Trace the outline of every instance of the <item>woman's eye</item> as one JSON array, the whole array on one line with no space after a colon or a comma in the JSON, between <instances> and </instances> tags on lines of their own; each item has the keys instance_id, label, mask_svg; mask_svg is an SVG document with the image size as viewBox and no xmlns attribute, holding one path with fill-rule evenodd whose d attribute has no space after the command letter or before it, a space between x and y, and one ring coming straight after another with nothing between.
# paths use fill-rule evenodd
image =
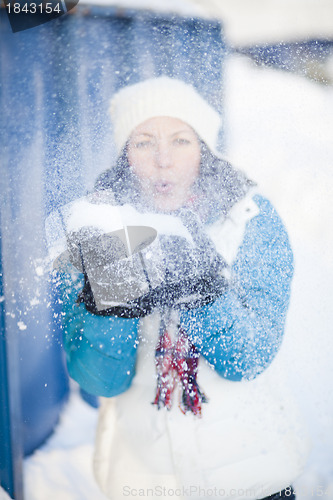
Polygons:
<instances>
[{"instance_id":1,"label":"woman's eye","mask_svg":"<svg viewBox=\"0 0 333 500\"><path fill-rule=\"evenodd\" d=\"M146 140L145 141L141 141L137 142L134 144L135 148L139 149L144 148L145 148L149 147L152 143L152 141Z\"/></svg>"},{"instance_id":2,"label":"woman's eye","mask_svg":"<svg viewBox=\"0 0 333 500\"><path fill-rule=\"evenodd\" d=\"M174 143L178 145L178 144L181 145L186 145L190 144L190 141L188 139L182 138L178 138L174 140Z\"/></svg>"}]
</instances>

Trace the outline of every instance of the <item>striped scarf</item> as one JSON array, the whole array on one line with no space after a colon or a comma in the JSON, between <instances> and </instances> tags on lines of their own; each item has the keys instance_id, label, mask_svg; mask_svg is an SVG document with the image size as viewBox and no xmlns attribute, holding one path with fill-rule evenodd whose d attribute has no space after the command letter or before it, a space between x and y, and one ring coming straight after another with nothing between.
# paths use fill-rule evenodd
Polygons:
<instances>
[{"instance_id":1,"label":"striped scarf","mask_svg":"<svg viewBox=\"0 0 333 500\"><path fill-rule=\"evenodd\" d=\"M155 357L155 361L157 376L157 382L156 395L152 404L156 405L158 409L165 407L170 410L172 406L172 396L177 386L181 388L181 395L179 406L182 413L192 412L195 416L201 416L202 404L207 402L206 396L200 389L197 382L197 377L199 357L199 353L184 330L178 327L178 334L175 342L172 342L166 323L162 316L159 340L156 347Z\"/></svg>"}]
</instances>

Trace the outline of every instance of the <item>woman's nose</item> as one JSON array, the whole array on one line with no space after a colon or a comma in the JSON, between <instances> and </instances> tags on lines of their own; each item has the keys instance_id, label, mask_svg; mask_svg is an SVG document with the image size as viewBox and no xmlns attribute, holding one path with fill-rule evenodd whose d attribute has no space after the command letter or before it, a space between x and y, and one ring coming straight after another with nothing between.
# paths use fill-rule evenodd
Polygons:
<instances>
[{"instance_id":1,"label":"woman's nose","mask_svg":"<svg viewBox=\"0 0 333 500\"><path fill-rule=\"evenodd\" d=\"M156 165L160 168L168 168L173 165L172 164L172 157L171 153L170 148L167 144L159 144L156 149L156 153L155 157Z\"/></svg>"}]
</instances>

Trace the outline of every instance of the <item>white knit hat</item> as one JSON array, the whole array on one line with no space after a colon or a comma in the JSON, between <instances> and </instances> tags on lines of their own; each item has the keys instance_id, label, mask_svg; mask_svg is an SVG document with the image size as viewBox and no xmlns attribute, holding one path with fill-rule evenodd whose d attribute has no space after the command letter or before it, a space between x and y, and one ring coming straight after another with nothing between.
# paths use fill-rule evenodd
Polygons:
<instances>
[{"instance_id":1,"label":"white knit hat","mask_svg":"<svg viewBox=\"0 0 333 500\"><path fill-rule=\"evenodd\" d=\"M133 131L138 125L151 118L159 116L165 116L177 118L191 126L212 152L216 153L216 148L221 121L221 117L193 87L183 81L164 76L143 81L123 88L111 99L110 111L113 124L115 144L119 155Z\"/></svg>"}]
</instances>

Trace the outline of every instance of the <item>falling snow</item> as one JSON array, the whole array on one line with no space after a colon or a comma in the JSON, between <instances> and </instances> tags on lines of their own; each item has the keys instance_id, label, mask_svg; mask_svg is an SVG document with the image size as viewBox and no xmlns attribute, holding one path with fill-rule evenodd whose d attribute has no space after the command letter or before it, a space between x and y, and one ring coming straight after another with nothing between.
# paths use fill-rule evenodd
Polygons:
<instances>
[{"instance_id":1,"label":"falling snow","mask_svg":"<svg viewBox=\"0 0 333 500\"><path fill-rule=\"evenodd\" d=\"M332 165L333 161L333 88L312 82L302 77L269 69L255 67L249 60L235 56L227 63L226 84L227 155L236 166L245 170L247 175L257 181L261 190L273 203L281 215L288 229L294 252L296 268L288 321L288 334L281 350L285 367L314 444L305 472L295 483L298 500L308 500L321 497L318 486L323 488L326 500L333 498L333 469L332 465L333 445L333 409L332 394L333 366L330 359L333 348L331 325L333 320L331 300L333 294L332 231L328 221L332 220L331 195L333 191ZM96 410L82 401L74 384L72 395L55 432L45 445L25 460L25 480L26 500L92 500L106 500L94 482L91 463L97 414ZM26 327L22 321L17 324Z\"/></svg>"}]
</instances>

